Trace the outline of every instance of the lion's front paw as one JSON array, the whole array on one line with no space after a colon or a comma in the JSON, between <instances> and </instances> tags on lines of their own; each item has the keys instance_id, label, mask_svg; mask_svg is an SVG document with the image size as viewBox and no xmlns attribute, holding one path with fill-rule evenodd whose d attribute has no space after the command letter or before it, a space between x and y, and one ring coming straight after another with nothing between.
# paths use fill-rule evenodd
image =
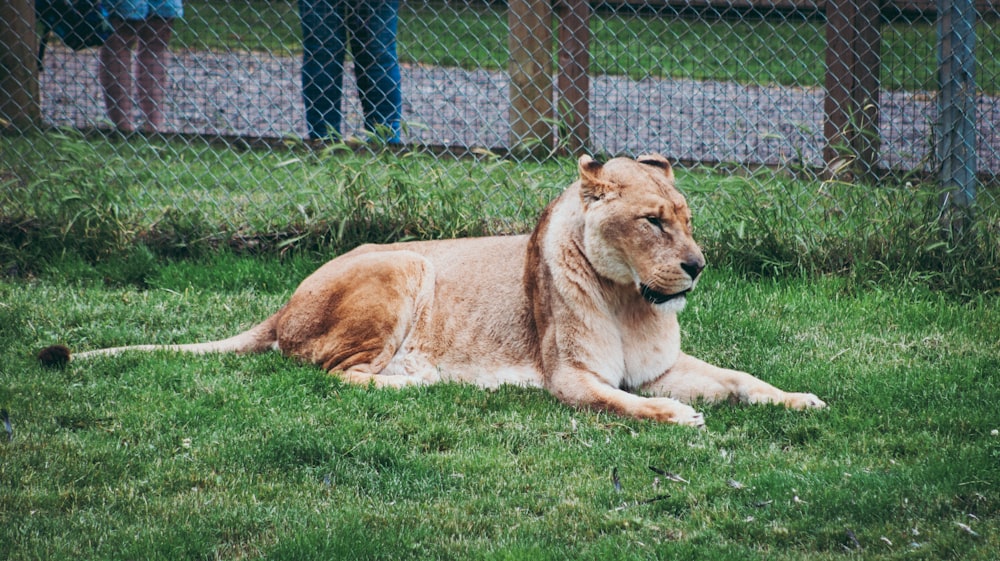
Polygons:
<instances>
[{"instance_id":1,"label":"lion's front paw","mask_svg":"<svg viewBox=\"0 0 1000 561\"><path fill-rule=\"evenodd\" d=\"M703 428L705 425L704 415L700 412L696 411L692 409L691 414L675 420L677 424L699 428Z\"/></svg>"},{"instance_id":2,"label":"lion's front paw","mask_svg":"<svg viewBox=\"0 0 1000 561\"><path fill-rule=\"evenodd\" d=\"M799 409L822 408L826 408L826 403L815 395L810 393L787 393L785 400L785 405L790 408Z\"/></svg>"},{"instance_id":3,"label":"lion's front paw","mask_svg":"<svg viewBox=\"0 0 1000 561\"><path fill-rule=\"evenodd\" d=\"M417 386L429 385L427 381L421 378L410 376L386 376L385 387L390 387L398 389L402 389Z\"/></svg>"},{"instance_id":4,"label":"lion's front paw","mask_svg":"<svg viewBox=\"0 0 1000 561\"><path fill-rule=\"evenodd\" d=\"M698 427L703 427L705 423L703 414L697 411L690 406L671 398L648 398L645 409L639 416L654 419L663 422L672 423L680 425Z\"/></svg>"}]
</instances>

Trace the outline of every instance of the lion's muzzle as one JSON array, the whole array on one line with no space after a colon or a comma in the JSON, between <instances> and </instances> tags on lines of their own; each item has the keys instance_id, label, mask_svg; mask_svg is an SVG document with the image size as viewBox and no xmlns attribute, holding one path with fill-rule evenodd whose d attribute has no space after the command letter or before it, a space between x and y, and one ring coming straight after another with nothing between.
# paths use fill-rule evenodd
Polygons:
<instances>
[{"instance_id":1,"label":"lion's muzzle","mask_svg":"<svg viewBox=\"0 0 1000 561\"><path fill-rule=\"evenodd\" d=\"M653 289L647 285L641 283L640 287L640 291L644 299L653 304L662 304L675 299L685 296L691 289L687 289L673 294L667 294Z\"/></svg>"},{"instance_id":2,"label":"lion's muzzle","mask_svg":"<svg viewBox=\"0 0 1000 561\"><path fill-rule=\"evenodd\" d=\"M705 262L703 258L692 258L685 262L680 263L681 269L688 274L693 282L696 280L705 266Z\"/></svg>"}]
</instances>

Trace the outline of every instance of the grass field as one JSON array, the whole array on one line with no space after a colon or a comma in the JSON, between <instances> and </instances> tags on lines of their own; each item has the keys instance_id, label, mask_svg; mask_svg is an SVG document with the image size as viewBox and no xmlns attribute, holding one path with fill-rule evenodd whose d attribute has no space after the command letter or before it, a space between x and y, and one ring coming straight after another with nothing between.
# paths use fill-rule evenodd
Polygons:
<instances>
[{"instance_id":1,"label":"grass field","mask_svg":"<svg viewBox=\"0 0 1000 561\"><path fill-rule=\"evenodd\" d=\"M147 277L145 288L108 282L104 270L69 257L31 280L0 279L0 405L8 411L13 438L0 442L0 548L8 559L800 559L993 559L1000 548L1000 422L996 405L1000 399L1000 306L995 298L961 302L913 286L848 293L841 279L748 281L723 270L709 270L681 318L687 351L713 362L749 370L780 386L815 392L830 404L827 410L802 413L773 407L709 406L704 431L569 409L541 391L506 387L492 393L455 384L393 392L345 386L332 376L274 355L185 357L162 353L76 362L62 370L38 366L33 354L43 345L62 341L80 350L115 344L185 342L231 335L272 313L318 261L307 257L249 258L220 253L203 259L163 262ZM676 474L683 482L656 475L649 466Z\"/></svg>"},{"instance_id":2,"label":"grass field","mask_svg":"<svg viewBox=\"0 0 1000 561\"><path fill-rule=\"evenodd\" d=\"M231 335L276 311L301 279L332 254L362 242L525 230L540 207L572 178L572 161L517 165L492 158L448 162L425 156L302 151L242 152L193 143L88 140L66 133L0 139L0 407L8 411L10 439L0 432L0 549L11 559L402 559L658 559L993 559L1000 548L1000 386L1000 314L996 207L984 203L965 238L941 234L934 192L918 185L861 186L801 181L778 174L748 178L703 169L677 170L711 266L682 317L686 351L712 362L749 371L783 388L814 392L831 405L827 410L803 413L773 407L709 406L704 432L566 408L541 391L508 387L492 393L455 384L393 392L349 387L323 372L272 355L185 357L164 353L75 362L64 369L43 369L33 355L46 344L65 343L78 350L141 342L189 342ZM681 476L683 483L658 476L649 466Z\"/></svg>"},{"instance_id":3,"label":"grass field","mask_svg":"<svg viewBox=\"0 0 1000 561\"><path fill-rule=\"evenodd\" d=\"M540 390L506 387L492 393L456 384L396 391L346 386L333 376L275 355L191 357L160 353L75 362L62 369L42 368L34 356L42 346L63 342L77 351L131 343L183 343L229 336L265 318L283 303L300 280L326 259L361 242L526 231L543 205L573 178L574 162L514 163L489 156L455 162L426 155L304 150L300 145L267 152L221 148L202 142L88 139L70 132L0 138L0 404L6 423L0 434L0 557L10 559L816 559L994 560L1000 547L1000 217L994 186L982 186L974 220L961 235L941 229L940 193L917 179L873 186L801 180L788 170L749 176L702 168L677 170L710 265L681 318L685 351L716 364L747 370L784 389L815 392L830 405L823 411L793 412L774 407L704 405L708 427L701 431L570 409ZM779 61L822 37L815 24L698 26L674 19L637 31L629 18L600 18L593 25L600 42L635 33L619 52L601 51L595 66L613 72L805 84L818 80L819 50L789 66ZM191 2L176 46L298 50L297 19L291 2ZM490 67L505 53L503 24L469 11L407 9L401 44L408 61ZM648 33L677 39L683 62L645 48ZM898 48L888 37L887 56L909 61L927 46ZM756 64L733 56L750 45L769 60ZM931 37L926 25L890 32ZM703 35L723 46L705 50ZM649 468L679 475L675 482ZM473 36L478 50L462 52ZM417 36L432 29L433 44Z\"/></svg>"}]
</instances>

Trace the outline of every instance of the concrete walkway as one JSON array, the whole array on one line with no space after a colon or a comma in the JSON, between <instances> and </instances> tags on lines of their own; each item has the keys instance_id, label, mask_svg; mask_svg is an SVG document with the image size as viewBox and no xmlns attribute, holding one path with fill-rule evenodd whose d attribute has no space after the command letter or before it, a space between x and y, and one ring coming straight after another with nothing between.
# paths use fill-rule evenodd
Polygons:
<instances>
[{"instance_id":1,"label":"concrete walkway","mask_svg":"<svg viewBox=\"0 0 1000 561\"><path fill-rule=\"evenodd\" d=\"M763 87L724 82L648 79L640 80L600 75L591 80L591 126L595 152L634 153L657 151L679 160L756 164L802 163L816 166L822 163L823 90L816 88ZM166 129L175 132L272 138L303 136L305 129L299 83L299 59L261 53L231 53L177 51L171 60ZM508 140L506 73L408 65L403 67L405 142L438 146L505 148ZM53 124L83 127L106 126L97 78L97 50L73 52L57 47L48 52L42 80L44 118ZM924 165L936 112L933 92L882 92L883 165L906 168ZM978 101L978 169L1000 175L1000 98L981 96ZM349 71L344 91L349 92L347 126L357 128L362 118Z\"/></svg>"}]
</instances>

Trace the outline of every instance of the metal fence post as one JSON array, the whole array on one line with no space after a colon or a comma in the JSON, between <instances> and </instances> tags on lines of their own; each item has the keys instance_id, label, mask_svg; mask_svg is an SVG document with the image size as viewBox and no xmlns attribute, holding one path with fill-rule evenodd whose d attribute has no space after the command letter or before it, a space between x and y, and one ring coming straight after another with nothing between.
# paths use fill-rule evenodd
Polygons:
<instances>
[{"instance_id":1,"label":"metal fence post","mask_svg":"<svg viewBox=\"0 0 1000 561\"><path fill-rule=\"evenodd\" d=\"M976 98L974 69L975 65L974 47L976 42L975 29L976 11L972 0L937 0L938 16L938 45L940 90L938 104L940 118L937 139L937 153L940 170L941 187L945 192L945 207L967 211L972 207L976 192Z\"/></svg>"}]
</instances>

